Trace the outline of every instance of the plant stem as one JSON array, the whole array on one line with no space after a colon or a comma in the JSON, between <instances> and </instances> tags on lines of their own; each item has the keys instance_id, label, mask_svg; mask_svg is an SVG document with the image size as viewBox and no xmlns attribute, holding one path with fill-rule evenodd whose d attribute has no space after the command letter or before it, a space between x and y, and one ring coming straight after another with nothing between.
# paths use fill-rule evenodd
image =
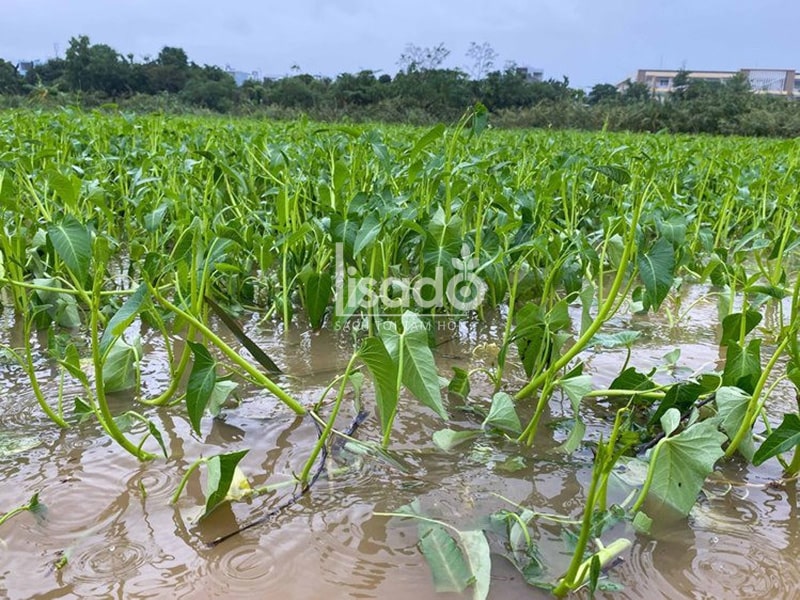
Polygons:
<instances>
[{"instance_id":1,"label":"plant stem","mask_svg":"<svg viewBox=\"0 0 800 600\"><path fill-rule=\"evenodd\" d=\"M251 376L255 382L264 387L272 393L298 415L304 415L307 411L299 402L290 396L272 381L241 356L199 320L191 314L179 308L170 302L151 287L151 291L156 299L166 308L183 318L199 331L202 335L218 348L226 357Z\"/></svg>"},{"instance_id":2,"label":"plant stem","mask_svg":"<svg viewBox=\"0 0 800 600\"><path fill-rule=\"evenodd\" d=\"M633 215L628 236L614 281L595 318L583 334L566 352L547 369L535 377L515 395L515 400L520 400L533 394L543 382L568 364L576 356L580 353L609 317L617 295L625 278L628 264L634 251L635 234L644 200L640 199L634 206Z\"/></svg>"},{"instance_id":3,"label":"plant stem","mask_svg":"<svg viewBox=\"0 0 800 600\"><path fill-rule=\"evenodd\" d=\"M311 454L305 464L300 476L300 484L305 485L318 455L330 434L332 430L342 402L350 374L358 354L354 353L351 357L344 374L329 418L313 449Z\"/></svg>"},{"instance_id":4,"label":"plant stem","mask_svg":"<svg viewBox=\"0 0 800 600\"><path fill-rule=\"evenodd\" d=\"M187 484L190 476L199 466L206 463L208 459L201 457L192 463L184 474L179 483L178 487L170 499L170 504L175 504L178 500L183 490Z\"/></svg>"},{"instance_id":5,"label":"plant stem","mask_svg":"<svg viewBox=\"0 0 800 600\"><path fill-rule=\"evenodd\" d=\"M133 444L118 427L109 408L105 392L103 374L104 357L100 353L99 333L100 301L99 289L102 284L102 278L95 276L94 291L90 300L90 330L92 357L95 381L95 392L97 404L96 412L101 424L108 434L125 450L140 460L149 460L156 456L145 451ZM102 272L102 267L96 266L96 272Z\"/></svg>"},{"instance_id":6,"label":"plant stem","mask_svg":"<svg viewBox=\"0 0 800 600\"><path fill-rule=\"evenodd\" d=\"M789 343L789 335L785 335L765 366L749 401L745 415L739 428L730 443L725 453L725 458L730 458L736 451L747 433L752 427L757 417L760 406L759 398L766 383L768 377L778 360Z\"/></svg>"}]
</instances>

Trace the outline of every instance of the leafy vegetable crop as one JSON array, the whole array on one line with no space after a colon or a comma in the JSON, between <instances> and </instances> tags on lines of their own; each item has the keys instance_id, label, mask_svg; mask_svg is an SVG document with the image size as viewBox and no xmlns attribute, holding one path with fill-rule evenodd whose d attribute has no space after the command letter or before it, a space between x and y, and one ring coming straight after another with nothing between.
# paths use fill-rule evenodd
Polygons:
<instances>
[{"instance_id":1,"label":"leafy vegetable crop","mask_svg":"<svg viewBox=\"0 0 800 600\"><path fill-rule=\"evenodd\" d=\"M387 459L394 421L412 398L444 422L431 441L451 453L471 439L508 440L531 446L553 398L566 398L574 414L564 453L590 445L595 456L584 511L578 515L545 515L516 504L493 515L484 529L464 530L425 515L415 506L400 508L391 516L414 520L437 587L487 597L491 565L488 539L499 536L504 553L528 581L562 596L582 586L605 586L604 568L630 545L624 535L604 544L602 537L623 521L641 532L663 509L688 514L714 465L737 454L756 465L776 457L790 478L800 472L800 415L786 412L776 428L766 416L771 394L778 385L800 386L800 310L797 142L556 132L501 132L487 129L485 109L478 105L454 125L429 128L322 126L302 120L293 123L88 113L66 110L53 114L0 112L0 298L22 331L22 344L2 350L23 368L42 411L59 427L69 427L74 415L94 419L120 446L143 461L169 455L169 444L150 415L154 405L184 411L194 433L201 434L206 414L217 415L239 382L259 386L296 415L317 421L320 435L295 483L305 488L350 391L379 417L381 440L352 443L359 451ZM608 389L596 389L583 364L588 351L636 345L637 333L603 331L616 315L660 311L671 324L690 312L672 300L685 282L707 283L719 303L724 368L667 382L624 361ZM279 366L237 327L234 315L256 310L278 327L351 329L355 343L350 361L315 404L304 403L286 391ZM491 314L503 321L490 366L472 371L458 368L449 384L439 376L433 350L439 323L482 320ZM175 498L199 466L207 471L205 519L221 504L268 490L250 487L238 464L248 449L198 459L187 471ZM170 360L167 386L154 398L139 393L144 353L138 333L144 326L160 334ZM34 363L43 355L84 390L74 408L43 394ZM553 572L536 548L537 530L544 521L564 529L572 559L565 572ZM621 462L640 463L645 476L621 505L608 505L608 480ZM602 401L614 410L599 443L586 440L585 410ZM474 431L454 431L446 426L452 406L455 397L476 415ZM127 411L115 415L108 394L130 391L137 400ZM219 328L231 328L251 357L225 342ZM475 397L471 384L479 379L495 390L491 397ZM37 343L36 331L49 333L48 348ZM0 518L39 506L36 494L30 504ZM665 360L665 369L673 368L677 355ZM758 327L769 313L772 327Z\"/></svg>"}]
</instances>

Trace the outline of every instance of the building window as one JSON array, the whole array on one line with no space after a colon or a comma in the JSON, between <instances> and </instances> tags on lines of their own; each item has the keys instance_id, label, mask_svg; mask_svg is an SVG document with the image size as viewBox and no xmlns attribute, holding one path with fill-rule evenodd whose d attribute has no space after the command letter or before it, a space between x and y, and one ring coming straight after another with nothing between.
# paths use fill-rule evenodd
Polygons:
<instances>
[{"instance_id":1,"label":"building window","mask_svg":"<svg viewBox=\"0 0 800 600\"><path fill-rule=\"evenodd\" d=\"M661 88L665 88L670 87L670 79L668 78L659 78L657 84L657 86Z\"/></svg>"}]
</instances>

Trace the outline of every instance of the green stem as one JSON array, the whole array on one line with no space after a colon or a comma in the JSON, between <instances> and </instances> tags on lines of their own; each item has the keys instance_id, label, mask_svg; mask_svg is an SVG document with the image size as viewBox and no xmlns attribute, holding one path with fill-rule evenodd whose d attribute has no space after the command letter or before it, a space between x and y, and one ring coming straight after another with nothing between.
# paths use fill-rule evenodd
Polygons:
<instances>
[{"instance_id":1,"label":"green stem","mask_svg":"<svg viewBox=\"0 0 800 600\"><path fill-rule=\"evenodd\" d=\"M584 333L578 339L575 344L547 369L535 377L515 395L515 400L520 400L533 394L541 385L545 381L568 364L576 356L580 353L605 322L610 315L612 306L625 278L628 264L634 251L635 234L644 200L642 199L635 204L630 228L617 273L607 296L598 310L598 314Z\"/></svg>"},{"instance_id":2,"label":"green stem","mask_svg":"<svg viewBox=\"0 0 800 600\"><path fill-rule=\"evenodd\" d=\"M759 379L755 387L747 407L746 413L739 428L730 443L725 453L725 458L730 458L736 451L749 430L751 429L757 417L761 404L759 401L760 396L769 375L785 349L789 343L789 335L786 335L776 349L765 366Z\"/></svg>"},{"instance_id":3,"label":"green stem","mask_svg":"<svg viewBox=\"0 0 800 600\"><path fill-rule=\"evenodd\" d=\"M404 365L404 345L402 342L398 344L398 371L396 383L396 396L398 400L388 420L387 425L382 437L382 447L387 448L389 444L391 431L399 404L399 398L402 385L402 380Z\"/></svg>"},{"instance_id":4,"label":"green stem","mask_svg":"<svg viewBox=\"0 0 800 600\"><path fill-rule=\"evenodd\" d=\"M332 409L331 414L308 459L305 464L300 476L300 485L306 485L310 472L322 448L333 429L334 424L339 412L351 371L358 354L354 353L351 357L344 374Z\"/></svg>"},{"instance_id":5,"label":"green stem","mask_svg":"<svg viewBox=\"0 0 800 600\"><path fill-rule=\"evenodd\" d=\"M3 515L0 515L0 525L3 524L14 516L23 512L30 510L30 505L26 503L26 505L16 508Z\"/></svg>"},{"instance_id":6,"label":"green stem","mask_svg":"<svg viewBox=\"0 0 800 600\"><path fill-rule=\"evenodd\" d=\"M254 381L268 390L298 415L304 415L307 411L299 402L290 396L272 381L241 356L199 320L189 313L179 308L158 293L155 289L151 288L153 295L164 307L178 315L189 323L224 354L231 361L252 377Z\"/></svg>"},{"instance_id":7,"label":"green stem","mask_svg":"<svg viewBox=\"0 0 800 600\"><path fill-rule=\"evenodd\" d=\"M155 458L153 454L143 451L127 438L117 425L110 410L107 400L104 387L103 370L104 357L100 355L99 330L100 308L99 301L100 297L99 293L102 282L102 277L95 277L94 291L90 303L90 333L95 382L95 391L99 421L108 434L113 439L125 450L140 460L149 460ZM96 272L102 272L102 268L97 268Z\"/></svg>"},{"instance_id":8,"label":"green stem","mask_svg":"<svg viewBox=\"0 0 800 600\"><path fill-rule=\"evenodd\" d=\"M569 566L565 574L559 582L553 592L557 597L561 597L565 595L572 589L576 587L576 577L583 562L583 557L584 551L588 543L591 531L591 523L595 504L594 500L600 477L600 461L598 452L592 479L585 503L581 529L577 543Z\"/></svg>"},{"instance_id":9,"label":"green stem","mask_svg":"<svg viewBox=\"0 0 800 600\"><path fill-rule=\"evenodd\" d=\"M184 347L178 364L171 376L171 380L166 390L155 398L147 400L141 400L141 403L150 406L161 406L167 403L176 391L179 385L185 371L188 366L191 353L188 343ZM187 330L186 340L192 341L194 337L195 329L191 326ZM164 341L168 344L168 340Z\"/></svg>"},{"instance_id":10,"label":"green stem","mask_svg":"<svg viewBox=\"0 0 800 600\"><path fill-rule=\"evenodd\" d=\"M187 484L190 476L199 466L206 463L209 460L201 457L193 462L184 474L179 483L178 487L170 499L170 504L175 504L178 500L183 490Z\"/></svg>"},{"instance_id":11,"label":"green stem","mask_svg":"<svg viewBox=\"0 0 800 600\"><path fill-rule=\"evenodd\" d=\"M634 514L640 509L644 502L648 493L653 480L656 462L662 445L669 439L665 437L657 443L652 452L645 481L638 497L631 509L631 513Z\"/></svg>"},{"instance_id":12,"label":"green stem","mask_svg":"<svg viewBox=\"0 0 800 600\"><path fill-rule=\"evenodd\" d=\"M30 321L27 317L23 333L25 340L25 358L22 357L14 351L10 349L9 350L19 363L25 372L29 379L31 387L38 404L48 417L61 428L66 428L69 426L62 416L56 413L49 405L46 401L35 372L31 346L30 341Z\"/></svg>"}]
</instances>

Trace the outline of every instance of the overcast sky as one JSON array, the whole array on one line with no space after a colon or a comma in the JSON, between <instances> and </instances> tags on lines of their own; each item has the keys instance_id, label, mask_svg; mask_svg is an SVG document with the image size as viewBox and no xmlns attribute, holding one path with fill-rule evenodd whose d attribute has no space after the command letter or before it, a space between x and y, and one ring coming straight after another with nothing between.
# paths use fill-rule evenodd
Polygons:
<instances>
[{"instance_id":1,"label":"overcast sky","mask_svg":"<svg viewBox=\"0 0 800 600\"><path fill-rule=\"evenodd\" d=\"M459 0L295 0L291 3L259 0L0 0L0 58L15 61L64 55L70 37L86 33L94 43L107 43L123 54L133 53L139 59L156 55L163 45L183 47L194 62L230 66L243 71L259 70L263 75L283 75L295 64L304 72L334 76L339 73L368 69L395 74L399 57L408 42L424 47L444 43L451 53L446 66L470 68L466 52L470 42L488 42L499 55L498 68L508 61L544 69L545 77L568 76L573 87L585 87L601 82L617 82L635 73L637 68L678 68L683 64L690 70L731 70L744 67L800 68L800 0Z\"/></svg>"}]
</instances>

